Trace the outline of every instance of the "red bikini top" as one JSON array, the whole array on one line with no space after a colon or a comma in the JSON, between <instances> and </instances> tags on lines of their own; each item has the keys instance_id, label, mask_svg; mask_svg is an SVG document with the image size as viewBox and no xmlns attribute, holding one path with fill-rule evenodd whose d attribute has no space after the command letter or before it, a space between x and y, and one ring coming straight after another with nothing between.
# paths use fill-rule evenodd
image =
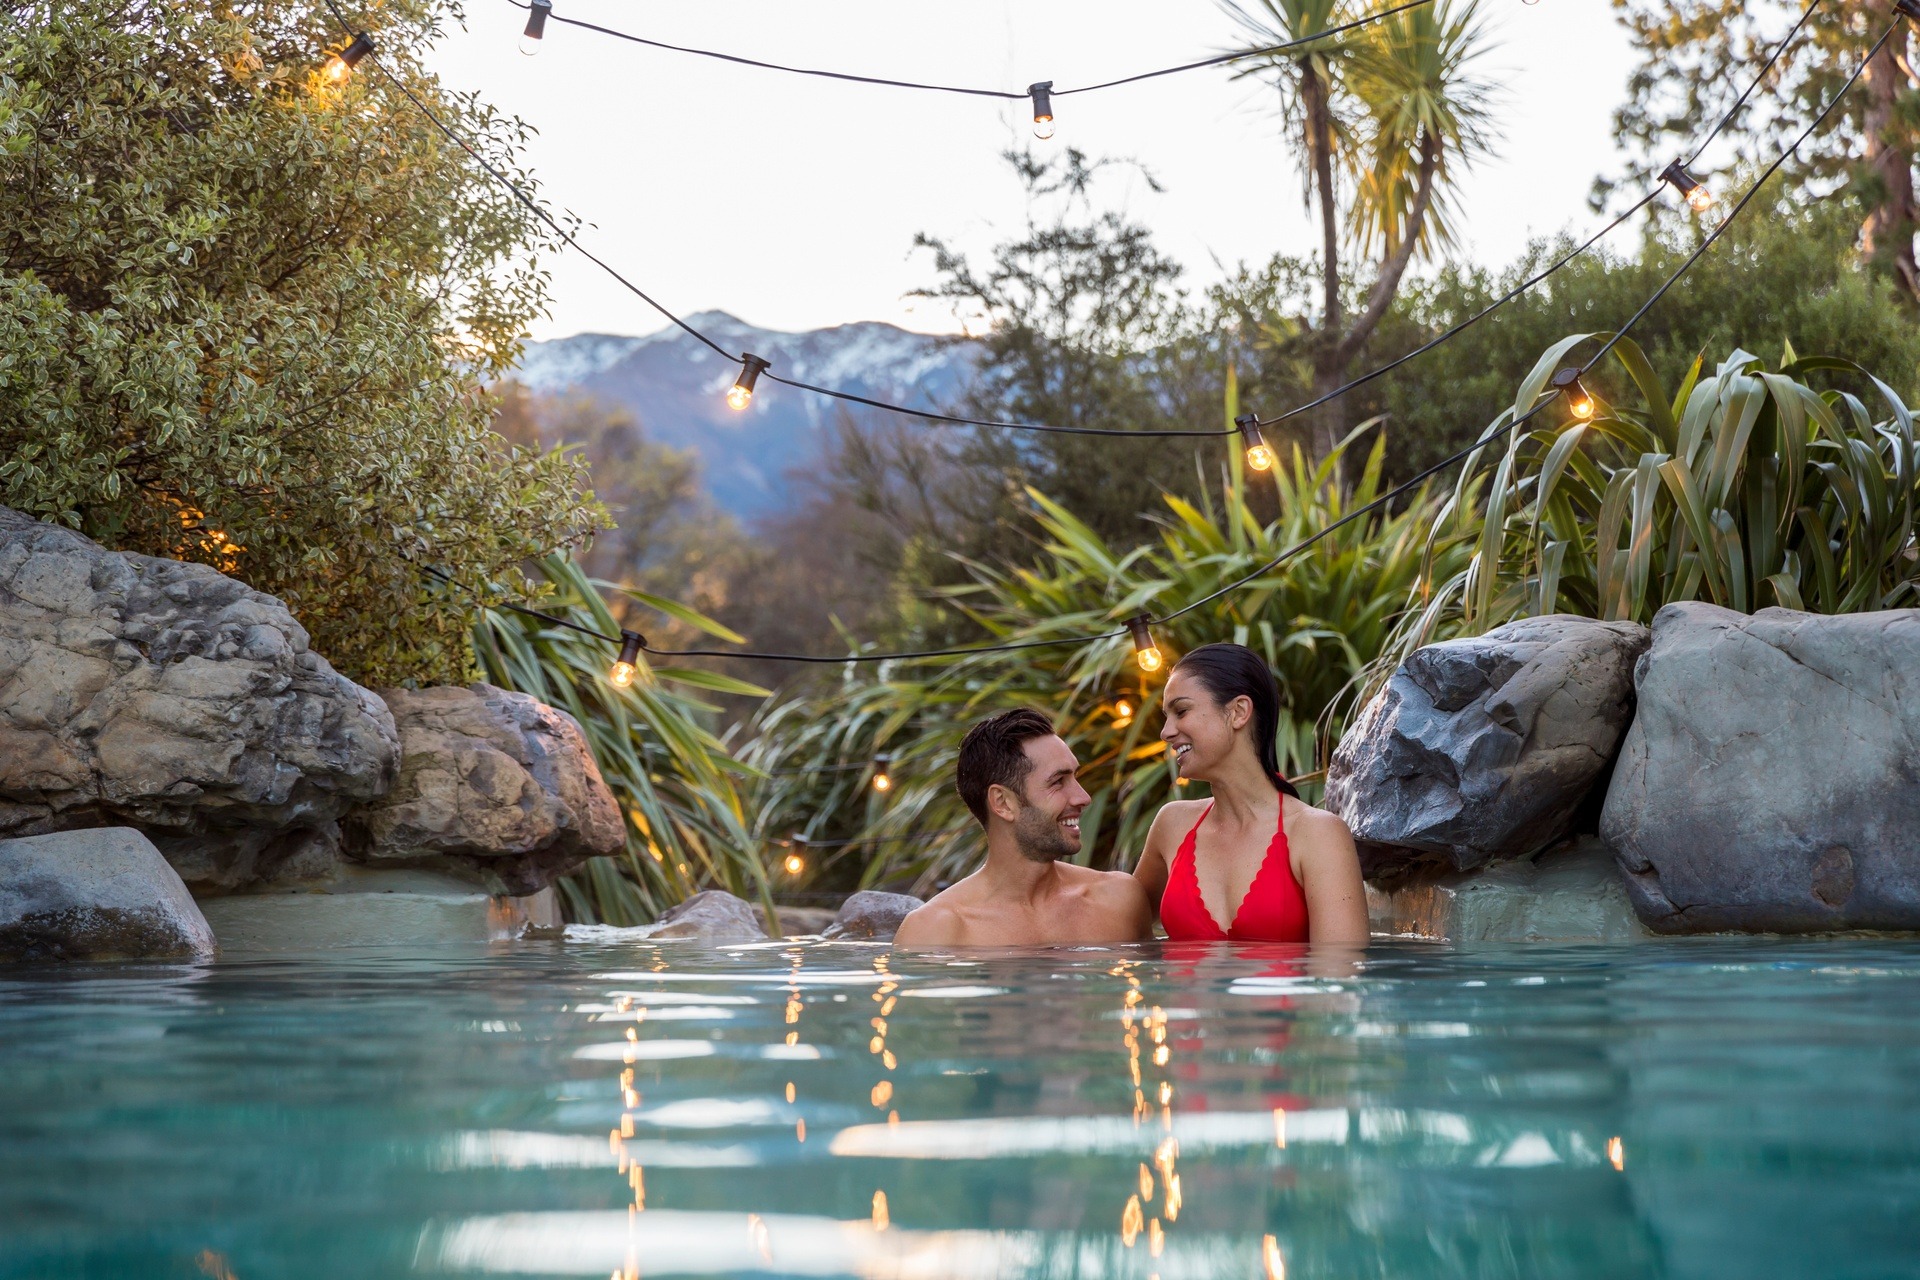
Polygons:
<instances>
[{"instance_id":1,"label":"red bikini top","mask_svg":"<svg viewBox=\"0 0 1920 1280\"><path fill-rule=\"evenodd\" d=\"M1211 801L1180 845L1174 859L1160 905L1161 920L1170 941L1221 940L1304 943L1309 941L1309 922L1305 893L1291 870L1289 844L1284 830L1284 800L1281 822L1230 926L1223 932L1204 902L1197 876L1195 852L1197 830L1213 806Z\"/></svg>"}]
</instances>

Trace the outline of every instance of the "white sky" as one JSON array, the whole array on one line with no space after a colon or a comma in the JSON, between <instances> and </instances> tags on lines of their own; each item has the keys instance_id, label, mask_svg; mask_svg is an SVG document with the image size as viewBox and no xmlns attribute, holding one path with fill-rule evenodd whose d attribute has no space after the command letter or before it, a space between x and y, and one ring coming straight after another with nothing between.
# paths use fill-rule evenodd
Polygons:
<instances>
[{"instance_id":1,"label":"white sky","mask_svg":"<svg viewBox=\"0 0 1920 1280\"><path fill-rule=\"evenodd\" d=\"M549 200L588 219L585 243L681 314L717 307L755 325L794 331L871 318L932 332L958 327L943 306L902 296L934 279L928 255L911 253L912 235L923 229L978 252L1022 224L1023 197L999 152L1032 140L1026 104L805 78L647 48L552 22L539 57L516 50L526 13L502 0L470 0L467 27L446 37L435 66L451 89L471 89L537 128L528 156ZM876 0L731 0L726 4L559 0L556 12L671 42L853 73L1017 89L1045 78L1067 87L1208 56L1237 42L1238 26L1210 0L975 0L961 6ZM1158 196L1133 177L1096 186L1096 195L1153 228L1159 246L1188 267L1191 286L1222 275L1214 263L1263 262L1276 250L1305 254L1313 246L1293 156L1280 140L1270 90L1210 68L1057 101L1053 143L1144 161L1167 190ZM1511 260L1529 236L1594 225L1584 202L1594 175L1619 167L1609 139L1610 113L1621 99L1633 56L1606 0L1482 0L1496 44L1480 71L1503 86L1501 155L1469 176L1460 195L1468 257L1495 265ZM663 321L581 258L552 258L553 314L531 336L545 339L587 331L646 334Z\"/></svg>"}]
</instances>

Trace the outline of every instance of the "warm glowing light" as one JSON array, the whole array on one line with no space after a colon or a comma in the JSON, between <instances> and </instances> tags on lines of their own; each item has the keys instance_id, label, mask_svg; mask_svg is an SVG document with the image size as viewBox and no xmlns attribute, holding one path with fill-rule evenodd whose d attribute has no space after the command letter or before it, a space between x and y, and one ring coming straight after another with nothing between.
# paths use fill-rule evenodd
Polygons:
<instances>
[{"instance_id":1,"label":"warm glowing light","mask_svg":"<svg viewBox=\"0 0 1920 1280\"><path fill-rule=\"evenodd\" d=\"M531 0L528 20L519 43L519 49L524 55L532 56L538 53L543 39L546 20L552 9L552 0Z\"/></svg>"},{"instance_id":2,"label":"warm glowing light","mask_svg":"<svg viewBox=\"0 0 1920 1280\"><path fill-rule=\"evenodd\" d=\"M623 631L621 650L609 673L610 680L616 687L625 688L631 687L636 674L639 653L645 638L635 632Z\"/></svg>"},{"instance_id":3,"label":"warm glowing light","mask_svg":"<svg viewBox=\"0 0 1920 1280\"><path fill-rule=\"evenodd\" d=\"M872 1206L872 1224L876 1231L886 1231L890 1224L890 1219L887 1198L883 1190L876 1190L873 1197Z\"/></svg>"},{"instance_id":4,"label":"warm glowing light","mask_svg":"<svg viewBox=\"0 0 1920 1280\"><path fill-rule=\"evenodd\" d=\"M1033 115L1034 135L1037 139L1048 140L1054 136L1054 118L1050 103L1051 81L1036 83L1030 86L1029 92L1033 105Z\"/></svg>"},{"instance_id":5,"label":"warm glowing light","mask_svg":"<svg viewBox=\"0 0 1920 1280\"><path fill-rule=\"evenodd\" d=\"M871 784L876 792L884 793L890 790L894 784L889 771L891 756L884 754L875 757L874 772Z\"/></svg>"},{"instance_id":6,"label":"warm glowing light","mask_svg":"<svg viewBox=\"0 0 1920 1280\"><path fill-rule=\"evenodd\" d=\"M1593 417L1596 411L1596 402L1580 381L1578 369L1567 367L1555 372L1552 383L1565 397L1569 410L1575 417L1584 421Z\"/></svg>"},{"instance_id":7,"label":"warm glowing light","mask_svg":"<svg viewBox=\"0 0 1920 1280\"><path fill-rule=\"evenodd\" d=\"M1131 703L1125 697L1115 701L1113 712L1116 722L1130 721L1135 711Z\"/></svg>"},{"instance_id":8,"label":"warm glowing light","mask_svg":"<svg viewBox=\"0 0 1920 1280\"><path fill-rule=\"evenodd\" d=\"M799 1119L796 1124L796 1134L798 1142L803 1143L806 1141L806 1125L804 1119Z\"/></svg>"},{"instance_id":9,"label":"warm glowing light","mask_svg":"<svg viewBox=\"0 0 1920 1280\"><path fill-rule=\"evenodd\" d=\"M1154 1183L1152 1173L1147 1164L1141 1163L1138 1167L1139 1198L1143 1201L1151 1201L1154 1191Z\"/></svg>"},{"instance_id":10,"label":"warm glowing light","mask_svg":"<svg viewBox=\"0 0 1920 1280\"><path fill-rule=\"evenodd\" d=\"M788 876L799 876L805 869L805 859L797 853L787 854L783 862L783 866Z\"/></svg>"},{"instance_id":11,"label":"warm glowing light","mask_svg":"<svg viewBox=\"0 0 1920 1280\"><path fill-rule=\"evenodd\" d=\"M1163 664L1163 658L1151 635L1148 615L1142 614L1128 620L1126 625L1130 633L1138 665L1143 672L1150 673L1158 671Z\"/></svg>"},{"instance_id":12,"label":"warm glowing light","mask_svg":"<svg viewBox=\"0 0 1920 1280\"><path fill-rule=\"evenodd\" d=\"M329 58L324 67L324 73L336 83L344 82L365 56L374 51L374 45L369 34L363 32L356 35L345 49Z\"/></svg>"},{"instance_id":13,"label":"warm glowing light","mask_svg":"<svg viewBox=\"0 0 1920 1280\"><path fill-rule=\"evenodd\" d=\"M797 1092L795 1083L790 1081L785 1085L785 1097L788 1104L795 1103Z\"/></svg>"},{"instance_id":14,"label":"warm glowing light","mask_svg":"<svg viewBox=\"0 0 1920 1280\"><path fill-rule=\"evenodd\" d=\"M1287 1125L1287 1112L1282 1108L1276 1108L1273 1113L1274 1119L1276 1147L1283 1150L1287 1145L1286 1129Z\"/></svg>"},{"instance_id":15,"label":"warm glowing light","mask_svg":"<svg viewBox=\"0 0 1920 1280\"><path fill-rule=\"evenodd\" d=\"M892 1070L896 1068L897 1064L897 1060L894 1054L891 1050L884 1050L881 1055L883 1066L888 1070Z\"/></svg>"},{"instance_id":16,"label":"warm glowing light","mask_svg":"<svg viewBox=\"0 0 1920 1280\"><path fill-rule=\"evenodd\" d=\"M885 1109L893 1097L893 1085L891 1081L882 1080L873 1087L870 1093L870 1103L877 1109Z\"/></svg>"},{"instance_id":17,"label":"warm glowing light","mask_svg":"<svg viewBox=\"0 0 1920 1280\"><path fill-rule=\"evenodd\" d=\"M1156 1258L1162 1255L1165 1240L1164 1231L1158 1218L1150 1220L1148 1227L1149 1254Z\"/></svg>"},{"instance_id":18,"label":"warm glowing light","mask_svg":"<svg viewBox=\"0 0 1920 1280\"><path fill-rule=\"evenodd\" d=\"M1133 1248L1144 1225L1144 1218L1140 1198L1131 1195L1123 1211L1121 1223L1121 1237L1125 1247Z\"/></svg>"},{"instance_id":19,"label":"warm glowing light","mask_svg":"<svg viewBox=\"0 0 1920 1280\"><path fill-rule=\"evenodd\" d=\"M1277 457L1264 439L1257 416L1253 414L1243 414L1235 418L1235 424L1242 434L1247 465L1253 470L1263 472L1273 469Z\"/></svg>"},{"instance_id":20,"label":"warm glowing light","mask_svg":"<svg viewBox=\"0 0 1920 1280\"><path fill-rule=\"evenodd\" d=\"M1617 1135L1609 1139L1607 1145L1607 1154L1609 1161L1617 1171L1623 1171L1625 1162L1623 1139Z\"/></svg>"},{"instance_id":21,"label":"warm glowing light","mask_svg":"<svg viewBox=\"0 0 1920 1280\"><path fill-rule=\"evenodd\" d=\"M1266 1280L1285 1280L1286 1272L1285 1264L1275 1236L1266 1234L1263 1238L1262 1249Z\"/></svg>"},{"instance_id":22,"label":"warm glowing light","mask_svg":"<svg viewBox=\"0 0 1920 1280\"><path fill-rule=\"evenodd\" d=\"M1709 188L1685 168L1681 162L1675 160L1661 175L1662 179L1681 193L1695 213L1704 213L1713 205L1715 197Z\"/></svg>"},{"instance_id":23,"label":"warm glowing light","mask_svg":"<svg viewBox=\"0 0 1920 1280\"><path fill-rule=\"evenodd\" d=\"M1163 1081L1159 1087L1159 1095L1158 1099L1161 1106L1169 1106L1173 1091L1173 1088L1170 1082Z\"/></svg>"},{"instance_id":24,"label":"warm glowing light","mask_svg":"<svg viewBox=\"0 0 1920 1280\"><path fill-rule=\"evenodd\" d=\"M1183 1204L1183 1198L1181 1192L1181 1178L1176 1174L1167 1179L1164 1205L1168 1222L1176 1221Z\"/></svg>"},{"instance_id":25,"label":"warm glowing light","mask_svg":"<svg viewBox=\"0 0 1920 1280\"><path fill-rule=\"evenodd\" d=\"M770 367L770 361L749 353L742 356L742 370L727 393L727 404L735 410L745 410L751 401L757 380L761 373Z\"/></svg>"}]
</instances>

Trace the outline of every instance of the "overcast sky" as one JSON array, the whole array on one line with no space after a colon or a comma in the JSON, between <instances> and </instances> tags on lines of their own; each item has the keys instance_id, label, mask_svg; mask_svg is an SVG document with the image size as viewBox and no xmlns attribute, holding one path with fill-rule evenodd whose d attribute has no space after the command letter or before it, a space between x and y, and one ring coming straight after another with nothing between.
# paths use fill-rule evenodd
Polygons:
<instances>
[{"instance_id":1,"label":"overcast sky","mask_svg":"<svg viewBox=\"0 0 1920 1280\"><path fill-rule=\"evenodd\" d=\"M944 306L903 296L933 278L928 256L911 251L921 229L979 251L1022 224L1023 197L1000 152L1032 141L1027 104L834 82L646 48L554 23L537 57L516 50L526 13L503 0L469 0L467 28L448 33L435 66L451 89L473 89L538 129L528 156L549 200L589 220L582 239L666 305L683 313L720 308L761 327L798 330L872 318L932 332L958 327ZM893 0L733 0L728 5L559 0L555 11L666 41L853 73L1017 89L1037 80L1084 84L1210 55L1238 41L1237 24L1210 0L980 0L944 6ZM1273 90L1212 68L1059 100L1052 144L1141 160L1166 188L1158 195L1131 177L1100 188L1103 200L1153 228L1160 247L1188 267L1188 284L1206 285L1230 265L1313 248L1294 156L1279 136ZM1595 173L1618 168L1608 122L1623 93L1633 56L1606 0L1482 0L1495 45L1480 71L1503 88L1501 154L1468 176L1459 199L1470 258L1505 264L1530 236L1594 225L1585 200ZM535 339L592 331L638 335L661 327L659 318L575 254L553 258L553 309Z\"/></svg>"}]
</instances>

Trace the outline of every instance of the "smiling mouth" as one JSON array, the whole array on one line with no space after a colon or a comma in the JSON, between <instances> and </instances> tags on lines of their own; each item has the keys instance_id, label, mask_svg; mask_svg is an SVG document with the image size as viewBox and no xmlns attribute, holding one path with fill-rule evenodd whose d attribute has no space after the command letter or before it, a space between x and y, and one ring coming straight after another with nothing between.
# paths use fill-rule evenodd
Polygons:
<instances>
[{"instance_id":1,"label":"smiling mouth","mask_svg":"<svg viewBox=\"0 0 1920 1280\"><path fill-rule=\"evenodd\" d=\"M1192 750L1191 744L1182 744L1174 748L1174 754L1176 758L1182 758Z\"/></svg>"}]
</instances>

